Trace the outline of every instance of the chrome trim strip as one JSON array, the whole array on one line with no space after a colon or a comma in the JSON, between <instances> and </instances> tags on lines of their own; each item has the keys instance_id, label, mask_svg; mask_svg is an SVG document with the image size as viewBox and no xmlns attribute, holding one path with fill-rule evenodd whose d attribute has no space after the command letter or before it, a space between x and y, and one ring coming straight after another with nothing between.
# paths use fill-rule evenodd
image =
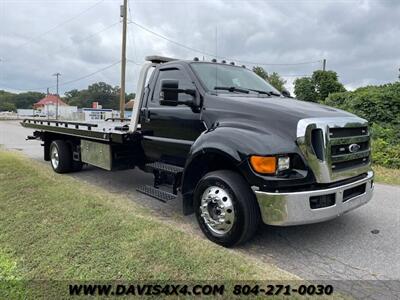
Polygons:
<instances>
[{"instance_id":1,"label":"chrome trim strip","mask_svg":"<svg viewBox=\"0 0 400 300\"><path fill-rule=\"evenodd\" d=\"M368 134L369 135L360 136L356 136L337 138L330 138L330 141L331 145L340 145L348 143L349 144L356 143L360 143L365 142L370 140L370 135Z\"/></svg>"},{"instance_id":2,"label":"chrome trim strip","mask_svg":"<svg viewBox=\"0 0 400 300\"><path fill-rule=\"evenodd\" d=\"M368 149L369 150L359 151L361 152L343 154L337 155L332 155L331 160L332 163L344 162L347 161L361 158L368 157L370 154L370 150Z\"/></svg>"},{"instance_id":3,"label":"chrome trim strip","mask_svg":"<svg viewBox=\"0 0 400 300\"><path fill-rule=\"evenodd\" d=\"M286 226L304 224L315 223L331 219L341 215L369 202L372 197L373 191L373 179L374 175L371 170L365 178L338 187L320 190L307 191L287 193L273 193L258 191L254 192L256 196L259 206L263 222L270 225ZM329 194L335 194L335 204L331 206L317 209L311 209L310 204L310 197L315 196L327 195ZM364 193L349 199L343 202L343 195L346 190L363 184L367 185Z\"/></svg>"},{"instance_id":4,"label":"chrome trim strip","mask_svg":"<svg viewBox=\"0 0 400 300\"><path fill-rule=\"evenodd\" d=\"M168 138L164 137L148 136L143 136L143 139L147 140L163 142L170 143L183 144L188 145L192 145L194 142L195 141L177 139Z\"/></svg>"}]
</instances>

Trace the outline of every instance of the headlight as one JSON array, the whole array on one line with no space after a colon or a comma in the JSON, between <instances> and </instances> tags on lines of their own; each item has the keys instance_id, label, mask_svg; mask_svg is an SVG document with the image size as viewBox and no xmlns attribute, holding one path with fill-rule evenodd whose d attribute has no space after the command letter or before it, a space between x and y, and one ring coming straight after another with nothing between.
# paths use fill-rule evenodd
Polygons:
<instances>
[{"instance_id":1,"label":"headlight","mask_svg":"<svg viewBox=\"0 0 400 300\"><path fill-rule=\"evenodd\" d=\"M278 172L286 170L290 168L290 158L287 156L251 156L250 159L250 163L254 171L261 174L267 174L272 175L277 173Z\"/></svg>"},{"instance_id":2,"label":"headlight","mask_svg":"<svg viewBox=\"0 0 400 300\"><path fill-rule=\"evenodd\" d=\"M290 157L286 156L281 156L283 157L278 157L278 171L282 171L287 170L290 168Z\"/></svg>"}]
</instances>

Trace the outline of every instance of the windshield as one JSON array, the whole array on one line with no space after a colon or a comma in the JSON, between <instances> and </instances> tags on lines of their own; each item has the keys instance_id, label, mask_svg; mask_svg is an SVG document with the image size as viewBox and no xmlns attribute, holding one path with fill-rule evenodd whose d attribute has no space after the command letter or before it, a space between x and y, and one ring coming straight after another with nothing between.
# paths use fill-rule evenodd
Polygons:
<instances>
[{"instance_id":1,"label":"windshield","mask_svg":"<svg viewBox=\"0 0 400 300\"><path fill-rule=\"evenodd\" d=\"M230 65L226 65L213 63L205 63L190 63L193 69L208 91L212 91L215 90L229 92L234 92L241 89L243 90L256 91L267 93L280 93L263 79L251 71L243 67L238 67Z\"/></svg>"}]
</instances>

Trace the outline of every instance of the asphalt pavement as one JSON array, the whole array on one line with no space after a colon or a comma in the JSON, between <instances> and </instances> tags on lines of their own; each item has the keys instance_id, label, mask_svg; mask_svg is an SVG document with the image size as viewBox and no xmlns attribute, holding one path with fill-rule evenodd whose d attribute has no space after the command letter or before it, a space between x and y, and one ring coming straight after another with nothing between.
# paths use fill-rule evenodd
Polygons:
<instances>
[{"instance_id":1,"label":"asphalt pavement","mask_svg":"<svg viewBox=\"0 0 400 300\"><path fill-rule=\"evenodd\" d=\"M333 220L317 224L287 227L261 226L255 238L250 242L234 250L247 254L258 260L274 264L307 280L319 279L340 280L374 280L378 279L395 280L400 280L400 186L392 186L380 184L376 184L373 199L366 205ZM135 191L140 184L151 184L153 177L138 170L132 170L116 172L108 172L92 167L87 167L81 172L63 176L72 176L79 179L108 189L112 192L126 195L131 199L150 209L156 216L165 220L172 220L180 227L197 235L203 235L197 226L194 216L181 216L181 202L178 200L165 204ZM32 130L21 127L17 121L0 121L0 143L7 148L20 151L33 159L42 161L43 153L39 141L24 141L27 135L32 134Z\"/></svg>"}]
</instances>

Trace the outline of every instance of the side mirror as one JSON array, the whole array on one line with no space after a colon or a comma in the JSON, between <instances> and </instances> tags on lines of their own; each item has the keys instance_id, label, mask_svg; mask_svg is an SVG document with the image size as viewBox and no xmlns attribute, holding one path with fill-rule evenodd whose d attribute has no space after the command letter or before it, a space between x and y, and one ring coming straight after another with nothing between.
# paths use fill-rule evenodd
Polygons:
<instances>
[{"instance_id":1,"label":"side mirror","mask_svg":"<svg viewBox=\"0 0 400 300\"><path fill-rule=\"evenodd\" d=\"M179 85L179 81L177 80L173 80L165 79L161 81L161 89L159 97L161 106L162 105L173 106L177 106L178 104L178 99L179 95L178 91Z\"/></svg>"},{"instance_id":2,"label":"side mirror","mask_svg":"<svg viewBox=\"0 0 400 300\"><path fill-rule=\"evenodd\" d=\"M285 90L284 89L281 93L281 95L288 98L292 98L292 97L289 91Z\"/></svg>"},{"instance_id":3,"label":"side mirror","mask_svg":"<svg viewBox=\"0 0 400 300\"><path fill-rule=\"evenodd\" d=\"M162 105L171 106L176 106L181 104L185 105L192 106L194 105L194 101L196 97L196 91L191 89L179 89L179 81L177 80L165 79L161 81L161 89L159 97L161 106ZM180 93L184 93L193 96L193 100L191 101L179 101L179 95Z\"/></svg>"}]
</instances>

